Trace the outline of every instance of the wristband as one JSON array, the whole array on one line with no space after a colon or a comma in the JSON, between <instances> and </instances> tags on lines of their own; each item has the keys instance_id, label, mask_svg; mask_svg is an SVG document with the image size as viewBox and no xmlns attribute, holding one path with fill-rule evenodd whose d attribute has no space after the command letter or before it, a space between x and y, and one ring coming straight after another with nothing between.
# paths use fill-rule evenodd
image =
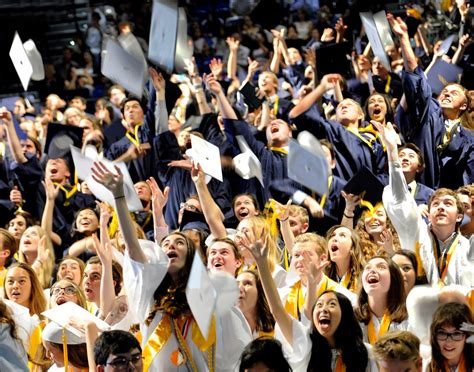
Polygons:
<instances>
[{"instance_id":1,"label":"wristband","mask_svg":"<svg viewBox=\"0 0 474 372\"><path fill-rule=\"evenodd\" d=\"M125 197L123 194L122 196L114 197L115 200L123 198L125 198Z\"/></svg>"},{"instance_id":2,"label":"wristband","mask_svg":"<svg viewBox=\"0 0 474 372\"><path fill-rule=\"evenodd\" d=\"M354 218L354 214L351 216L350 216L345 213L343 213L344 217L345 217L349 219L350 219Z\"/></svg>"}]
</instances>

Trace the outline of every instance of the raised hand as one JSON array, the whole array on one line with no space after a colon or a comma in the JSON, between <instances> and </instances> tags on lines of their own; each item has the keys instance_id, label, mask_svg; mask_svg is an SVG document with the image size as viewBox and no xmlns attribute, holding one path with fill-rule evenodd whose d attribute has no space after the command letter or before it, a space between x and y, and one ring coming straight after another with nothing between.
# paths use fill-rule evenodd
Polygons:
<instances>
[{"instance_id":1,"label":"raised hand","mask_svg":"<svg viewBox=\"0 0 474 372\"><path fill-rule=\"evenodd\" d=\"M287 221L289 217L290 208L289 208L292 202L291 197L285 205L284 205L276 201L277 200L274 201L275 205L275 213L277 214L277 218L281 221Z\"/></svg>"},{"instance_id":2,"label":"raised hand","mask_svg":"<svg viewBox=\"0 0 474 372\"><path fill-rule=\"evenodd\" d=\"M38 245L37 258L39 262L44 263L49 259L50 253L50 249L46 247L46 238L47 240L46 234L39 239Z\"/></svg>"},{"instance_id":3,"label":"raised hand","mask_svg":"<svg viewBox=\"0 0 474 372\"><path fill-rule=\"evenodd\" d=\"M247 58L248 64L248 76L249 80L251 80L260 67L260 65L258 61L253 60L249 57Z\"/></svg>"},{"instance_id":4,"label":"raised hand","mask_svg":"<svg viewBox=\"0 0 474 372\"><path fill-rule=\"evenodd\" d=\"M325 28L322 35L320 39L322 43L323 42L330 42L334 41L335 37L334 36L334 30L331 28Z\"/></svg>"},{"instance_id":5,"label":"raised hand","mask_svg":"<svg viewBox=\"0 0 474 372\"><path fill-rule=\"evenodd\" d=\"M382 247L385 253L390 255L394 253L393 246L393 234L390 228L386 228L380 235L378 241L376 242L378 246Z\"/></svg>"},{"instance_id":6,"label":"raised hand","mask_svg":"<svg viewBox=\"0 0 474 372\"><path fill-rule=\"evenodd\" d=\"M316 218L322 218L324 217L324 213L323 209L317 201L311 197L306 197L304 202L304 206L308 209L311 215Z\"/></svg>"},{"instance_id":7,"label":"raised hand","mask_svg":"<svg viewBox=\"0 0 474 372\"><path fill-rule=\"evenodd\" d=\"M326 91L330 89L333 89L335 85L338 81L342 80L342 76L339 74L327 74L323 76L320 83L324 88Z\"/></svg>"},{"instance_id":8,"label":"raised hand","mask_svg":"<svg viewBox=\"0 0 474 372\"><path fill-rule=\"evenodd\" d=\"M59 193L60 188L59 185L55 186L51 179L47 178L43 181L42 182L46 192L47 199L51 201L55 200L57 197Z\"/></svg>"},{"instance_id":9,"label":"raised hand","mask_svg":"<svg viewBox=\"0 0 474 372\"><path fill-rule=\"evenodd\" d=\"M96 201L96 205L99 207L100 215L100 224L101 228L106 227L111 217L112 207L106 203L104 202Z\"/></svg>"},{"instance_id":10,"label":"raised hand","mask_svg":"<svg viewBox=\"0 0 474 372\"><path fill-rule=\"evenodd\" d=\"M192 163L190 159L186 157L186 158L179 160L174 160L169 162L168 165L170 167L174 167L190 170L192 169Z\"/></svg>"},{"instance_id":11,"label":"raised hand","mask_svg":"<svg viewBox=\"0 0 474 372\"><path fill-rule=\"evenodd\" d=\"M355 210L356 206L360 204L360 197L357 195L349 193L342 191L341 194L345 200L346 206L346 208L344 208L350 212L352 212Z\"/></svg>"},{"instance_id":12,"label":"raised hand","mask_svg":"<svg viewBox=\"0 0 474 372\"><path fill-rule=\"evenodd\" d=\"M113 257L113 248L112 243L108 242L102 245L96 235L92 235L93 246L95 247L95 250L99 258L103 265L107 265L110 266L112 265Z\"/></svg>"},{"instance_id":13,"label":"raised hand","mask_svg":"<svg viewBox=\"0 0 474 372\"><path fill-rule=\"evenodd\" d=\"M386 145L387 149L391 151L396 149L399 137L392 125L391 123L387 123L386 127L380 123L376 121L372 120L371 123L377 130L380 134L385 145Z\"/></svg>"},{"instance_id":14,"label":"raised hand","mask_svg":"<svg viewBox=\"0 0 474 372\"><path fill-rule=\"evenodd\" d=\"M207 75L206 73L203 78L209 90L217 96L218 94L222 92L222 88L220 84L215 78L212 74Z\"/></svg>"},{"instance_id":15,"label":"raised hand","mask_svg":"<svg viewBox=\"0 0 474 372\"><path fill-rule=\"evenodd\" d=\"M310 256L310 251L303 251L303 258L302 262L308 283L309 284L313 284L314 286L318 285L322 275L326 266L328 266L330 262L328 260L320 261L319 265L316 265L312 260Z\"/></svg>"},{"instance_id":16,"label":"raised hand","mask_svg":"<svg viewBox=\"0 0 474 372\"><path fill-rule=\"evenodd\" d=\"M162 210L166 204L168 200L169 190L170 192L170 186L166 186L162 192L158 185L156 181L153 177L151 177L146 181L151 190L152 194L152 201L153 209L161 208Z\"/></svg>"},{"instance_id":17,"label":"raised hand","mask_svg":"<svg viewBox=\"0 0 474 372\"><path fill-rule=\"evenodd\" d=\"M205 182L205 175L202 169L198 163L192 162L191 175L193 182L196 184Z\"/></svg>"},{"instance_id":18,"label":"raised hand","mask_svg":"<svg viewBox=\"0 0 474 372\"><path fill-rule=\"evenodd\" d=\"M19 191L17 186L14 186L12 190L10 191L10 195L9 197L11 202L18 206L19 206L23 203L23 199L20 189Z\"/></svg>"},{"instance_id":19,"label":"raised hand","mask_svg":"<svg viewBox=\"0 0 474 372\"><path fill-rule=\"evenodd\" d=\"M185 67L185 69L190 77L192 78L197 77L199 73L197 65L193 56L191 59L184 59Z\"/></svg>"},{"instance_id":20,"label":"raised hand","mask_svg":"<svg viewBox=\"0 0 474 372\"><path fill-rule=\"evenodd\" d=\"M150 67L149 71L153 85L157 92L164 92L165 90L166 82L161 73L158 73L155 69Z\"/></svg>"},{"instance_id":21,"label":"raised hand","mask_svg":"<svg viewBox=\"0 0 474 372\"><path fill-rule=\"evenodd\" d=\"M6 107L1 107L0 110L0 120L4 121L7 124L13 124L11 111L10 113Z\"/></svg>"},{"instance_id":22,"label":"raised hand","mask_svg":"<svg viewBox=\"0 0 474 372\"><path fill-rule=\"evenodd\" d=\"M241 245L251 253L257 263L258 262L266 259L268 255L268 245L267 247L268 234L264 234L264 229L263 227L259 234L260 238L258 238L254 235L252 231L247 231L243 232L243 236L240 237L241 241Z\"/></svg>"},{"instance_id":23,"label":"raised hand","mask_svg":"<svg viewBox=\"0 0 474 372\"><path fill-rule=\"evenodd\" d=\"M232 37L227 37L226 42L228 45L230 50L233 51L237 51L240 45L240 41Z\"/></svg>"},{"instance_id":24,"label":"raised hand","mask_svg":"<svg viewBox=\"0 0 474 372\"><path fill-rule=\"evenodd\" d=\"M215 78L216 79L220 80L222 75L223 69L223 64L221 59L219 59L213 58L210 62L209 67L211 71Z\"/></svg>"},{"instance_id":25,"label":"raised hand","mask_svg":"<svg viewBox=\"0 0 474 372\"><path fill-rule=\"evenodd\" d=\"M115 198L119 198L124 197L123 176L121 172L119 167L115 166L116 173L112 173L102 162L94 162L92 169L92 178L97 182L101 184L109 190L111 191Z\"/></svg>"},{"instance_id":26,"label":"raised hand","mask_svg":"<svg viewBox=\"0 0 474 372\"><path fill-rule=\"evenodd\" d=\"M336 40L338 42L342 42L344 34L348 27L349 26L345 25L342 18L339 18L337 22L336 23L335 27L337 35Z\"/></svg>"},{"instance_id":27,"label":"raised hand","mask_svg":"<svg viewBox=\"0 0 474 372\"><path fill-rule=\"evenodd\" d=\"M401 37L408 36L408 28L406 24L400 17L396 17L396 19L390 12L388 15L387 13L387 18L391 27L392 31L399 37Z\"/></svg>"},{"instance_id":28,"label":"raised hand","mask_svg":"<svg viewBox=\"0 0 474 372\"><path fill-rule=\"evenodd\" d=\"M312 47L311 48L307 48L304 52L304 56L306 63L314 68L316 68L316 49Z\"/></svg>"}]
</instances>

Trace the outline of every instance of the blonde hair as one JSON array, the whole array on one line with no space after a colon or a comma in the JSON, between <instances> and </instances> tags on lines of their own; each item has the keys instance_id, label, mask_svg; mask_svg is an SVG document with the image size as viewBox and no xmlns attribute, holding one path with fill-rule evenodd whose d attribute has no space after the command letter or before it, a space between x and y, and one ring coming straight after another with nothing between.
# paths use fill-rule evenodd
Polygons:
<instances>
[{"instance_id":1,"label":"blonde hair","mask_svg":"<svg viewBox=\"0 0 474 372\"><path fill-rule=\"evenodd\" d=\"M261 234L260 239L261 237L263 241L265 237L267 237L268 255L268 262L271 273L275 268L280 262L280 255L279 250L277 246L276 241L271 234L271 229L270 225L264 217L257 216L253 216L247 218L243 220L249 223L253 236L257 238Z\"/></svg>"},{"instance_id":2,"label":"blonde hair","mask_svg":"<svg viewBox=\"0 0 474 372\"><path fill-rule=\"evenodd\" d=\"M289 214L294 217L298 218L302 224L309 223L309 217L307 209L301 206L297 205L290 205L289 208Z\"/></svg>"},{"instance_id":3,"label":"blonde hair","mask_svg":"<svg viewBox=\"0 0 474 372\"><path fill-rule=\"evenodd\" d=\"M87 309L87 301L84 293L82 289L82 288L72 281L67 279L61 279L52 285L50 291L54 289L60 282L66 282L70 285L76 290L77 304L79 306L85 309ZM49 306L51 309L51 301L52 295L50 298Z\"/></svg>"},{"instance_id":4,"label":"blonde hair","mask_svg":"<svg viewBox=\"0 0 474 372\"><path fill-rule=\"evenodd\" d=\"M38 280L43 288L49 288L55 264L55 258L54 249L51 241L49 237L41 227L37 225L28 227L26 231L29 229L35 229L40 239L44 236L46 236L45 248L50 251L47 260L43 262L37 273ZM28 264L26 258L20 248L18 254L18 261L24 263Z\"/></svg>"},{"instance_id":5,"label":"blonde hair","mask_svg":"<svg viewBox=\"0 0 474 372\"><path fill-rule=\"evenodd\" d=\"M316 252L319 257L324 254L327 254L327 242L325 238L315 233L305 233L300 235L295 238L294 243L295 245L299 243L312 243L315 252Z\"/></svg>"}]
</instances>

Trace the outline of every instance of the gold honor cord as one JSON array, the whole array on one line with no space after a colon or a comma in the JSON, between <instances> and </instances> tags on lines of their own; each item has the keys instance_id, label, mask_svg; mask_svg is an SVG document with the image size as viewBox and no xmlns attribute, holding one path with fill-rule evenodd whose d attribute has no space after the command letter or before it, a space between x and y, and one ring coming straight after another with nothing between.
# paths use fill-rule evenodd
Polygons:
<instances>
[{"instance_id":1,"label":"gold honor cord","mask_svg":"<svg viewBox=\"0 0 474 372\"><path fill-rule=\"evenodd\" d=\"M134 135L132 136L127 130L126 136L130 141L131 142L138 148L140 147L140 143L138 135L139 128L143 125L141 124L139 124L135 126L134 131Z\"/></svg>"},{"instance_id":2,"label":"gold honor cord","mask_svg":"<svg viewBox=\"0 0 474 372\"><path fill-rule=\"evenodd\" d=\"M433 250L439 275L439 285L444 287L445 283L444 282L451 259L458 244L460 238L460 234L458 234L450 246L447 253L446 260L443 260L443 257L439 257L438 244L436 240L432 234L431 239L432 237Z\"/></svg>"}]
</instances>

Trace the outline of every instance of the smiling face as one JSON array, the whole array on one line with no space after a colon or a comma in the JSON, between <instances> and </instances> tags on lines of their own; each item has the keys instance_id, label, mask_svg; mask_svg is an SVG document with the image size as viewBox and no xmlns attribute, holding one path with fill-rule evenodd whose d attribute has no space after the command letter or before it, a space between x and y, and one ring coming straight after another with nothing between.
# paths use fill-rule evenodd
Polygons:
<instances>
[{"instance_id":1,"label":"smiling face","mask_svg":"<svg viewBox=\"0 0 474 372\"><path fill-rule=\"evenodd\" d=\"M79 263L73 259L65 259L60 263L58 270L58 279L62 280L65 279L70 280L80 286L82 278L81 275L81 269Z\"/></svg>"},{"instance_id":2,"label":"smiling face","mask_svg":"<svg viewBox=\"0 0 474 372\"><path fill-rule=\"evenodd\" d=\"M168 273L174 278L176 278L180 271L185 267L188 251L187 242L185 238L180 235L172 234L165 238L162 242L161 247L165 254L168 256L169 260Z\"/></svg>"},{"instance_id":3,"label":"smiling face","mask_svg":"<svg viewBox=\"0 0 474 372\"><path fill-rule=\"evenodd\" d=\"M8 232L18 241L27 228L27 223L25 217L21 216L22 215L17 215L11 220L10 221L8 227Z\"/></svg>"},{"instance_id":4,"label":"smiling face","mask_svg":"<svg viewBox=\"0 0 474 372\"><path fill-rule=\"evenodd\" d=\"M441 353L444 358L449 362L458 362L465 346L466 340L465 334L461 331L453 326L451 325L445 324L437 330L437 335L436 339ZM446 333L450 335L444 340L442 340L446 337ZM458 340L453 340L454 336L456 339L461 338Z\"/></svg>"},{"instance_id":5,"label":"smiling face","mask_svg":"<svg viewBox=\"0 0 474 372\"><path fill-rule=\"evenodd\" d=\"M219 241L214 243L209 247L208 251L207 268L212 271L221 271L229 273L232 276L234 276L237 270L242 264L241 260L237 259L235 255L233 247L228 243Z\"/></svg>"},{"instance_id":6,"label":"smiling face","mask_svg":"<svg viewBox=\"0 0 474 372\"><path fill-rule=\"evenodd\" d=\"M38 245L38 244L40 237L38 230L35 226L28 227L22 235L20 240L19 249L22 253L26 254L31 253L37 253Z\"/></svg>"},{"instance_id":7,"label":"smiling face","mask_svg":"<svg viewBox=\"0 0 474 372\"><path fill-rule=\"evenodd\" d=\"M376 94L369 97L368 102L367 109L369 116L371 120L375 120L381 123L385 123L385 117L387 113L387 107L384 97Z\"/></svg>"},{"instance_id":8,"label":"smiling face","mask_svg":"<svg viewBox=\"0 0 474 372\"><path fill-rule=\"evenodd\" d=\"M76 289L69 280L60 280L54 284L51 288L50 293L51 294L50 301L50 306L53 307L63 304L67 302L72 302L78 304L77 290Z\"/></svg>"},{"instance_id":9,"label":"smiling face","mask_svg":"<svg viewBox=\"0 0 474 372\"><path fill-rule=\"evenodd\" d=\"M420 160L418 155L413 149L409 148L402 148L398 153L402 168L402 170L405 175L407 179L411 179L415 177L416 173L420 172L422 170Z\"/></svg>"},{"instance_id":10,"label":"smiling face","mask_svg":"<svg viewBox=\"0 0 474 372\"><path fill-rule=\"evenodd\" d=\"M241 195L235 198L234 205L234 213L239 222L245 218L258 215L258 212L252 198L247 195Z\"/></svg>"},{"instance_id":11,"label":"smiling face","mask_svg":"<svg viewBox=\"0 0 474 372\"><path fill-rule=\"evenodd\" d=\"M341 264L350 261L350 253L353 245L351 235L352 237L351 230L345 227L339 227L333 231L329 237L328 244L330 259L337 264Z\"/></svg>"},{"instance_id":12,"label":"smiling face","mask_svg":"<svg viewBox=\"0 0 474 372\"><path fill-rule=\"evenodd\" d=\"M270 125L267 126L266 133L266 137L268 142L272 144L272 146L279 147L283 147L288 145L289 138L293 137L292 136L292 132L288 124L284 121L280 119L276 119L271 121Z\"/></svg>"},{"instance_id":13,"label":"smiling face","mask_svg":"<svg viewBox=\"0 0 474 372\"><path fill-rule=\"evenodd\" d=\"M361 107L356 102L351 99L345 99L340 102L336 109L336 120L344 126L348 126L349 125L358 123L359 121L363 119L363 113Z\"/></svg>"},{"instance_id":14,"label":"smiling face","mask_svg":"<svg viewBox=\"0 0 474 372\"><path fill-rule=\"evenodd\" d=\"M278 87L278 80L277 80L275 75L271 73L267 72L262 72L259 76L258 81L258 85L260 90L261 89L267 96L271 96L275 95Z\"/></svg>"},{"instance_id":15,"label":"smiling face","mask_svg":"<svg viewBox=\"0 0 474 372\"><path fill-rule=\"evenodd\" d=\"M369 235L380 234L386 229L387 225L387 216L384 208L385 207L381 206L375 210L375 212L371 215L369 215L364 218L364 223L365 229Z\"/></svg>"},{"instance_id":16,"label":"smiling face","mask_svg":"<svg viewBox=\"0 0 474 372\"><path fill-rule=\"evenodd\" d=\"M251 311L255 311L257 303L258 297L258 291L257 286L256 279L254 275L248 272L244 272L239 275L236 280L239 286L240 293L239 298L239 302L238 307L243 313Z\"/></svg>"},{"instance_id":17,"label":"smiling face","mask_svg":"<svg viewBox=\"0 0 474 372\"><path fill-rule=\"evenodd\" d=\"M102 274L102 265L98 264L87 264L84 271L83 284L83 288L87 301L97 303L100 301L100 285Z\"/></svg>"},{"instance_id":18,"label":"smiling face","mask_svg":"<svg viewBox=\"0 0 474 372\"><path fill-rule=\"evenodd\" d=\"M404 281L405 293L408 294L415 284L416 280L416 273L412 263L410 259L404 255L400 254L395 254L391 259L397 264L401 271Z\"/></svg>"},{"instance_id":19,"label":"smiling face","mask_svg":"<svg viewBox=\"0 0 474 372\"><path fill-rule=\"evenodd\" d=\"M454 196L448 195L441 195L437 197L433 197L429 206L429 220L433 227L452 227L454 231L456 224L462 220L463 215L459 213L456 200Z\"/></svg>"},{"instance_id":20,"label":"smiling face","mask_svg":"<svg viewBox=\"0 0 474 372\"><path fill-rule=\"evenodd\" d=\"M32 286L31 281L27 271L19 267L14 267L8 271L7 275L5 279L5 286L6 298L16 303L29 308Z\"/></svg>"},{"instance_id":21,"label":"smiling face","mask_svg":"<svg viewBox=\"0 0 474 372\"><path fill-rule=\"evenodd\" d=\"M334 344L334 335L341 321L342 314L339 302L336 296L333 292L328 292L320 296L316 303L313 313L313 323L317 330L323 337L327 339L330 344Z\"/></svg>"},{"instance_id":22,"label":"smiling face","mask_svg":"<svg viewBox=\"0 0 474 372\"><path fill-rule=\"evenodd\" d=\"M450 84L445 87L441 92L438 98L438 102L443 110L443 112L452 111L459 113L459 111L463 111L467 109L467 100L465 96L462 88L458 85L454 84Z\"/></svg>"},{"instance_id":23,"label":"smiling face","mask_svg":"<svg viewBox=\"0 0 474 372\"><path fill-rule=\"evenodd\" d=\"M76 226L78 232L86 235L90 235L98 230L99 226L99 221L97 216L93 210L89 209L84 209L79 212L76 218Z\"/></svg>"},{"instance_id":24,"label":"smiling face","mask_svg":"<svg viewBox=\"0 0 474 372\"><path fill-rule=\"evenodd\" d=\"M365 291L369 296L375 293L388 293L390 288L391 280L389 268L389 264L383 258L379 257L375 257L369 261L366 265L362 274L362 281L363 287Z\"/></svg>"}]
</instances>

